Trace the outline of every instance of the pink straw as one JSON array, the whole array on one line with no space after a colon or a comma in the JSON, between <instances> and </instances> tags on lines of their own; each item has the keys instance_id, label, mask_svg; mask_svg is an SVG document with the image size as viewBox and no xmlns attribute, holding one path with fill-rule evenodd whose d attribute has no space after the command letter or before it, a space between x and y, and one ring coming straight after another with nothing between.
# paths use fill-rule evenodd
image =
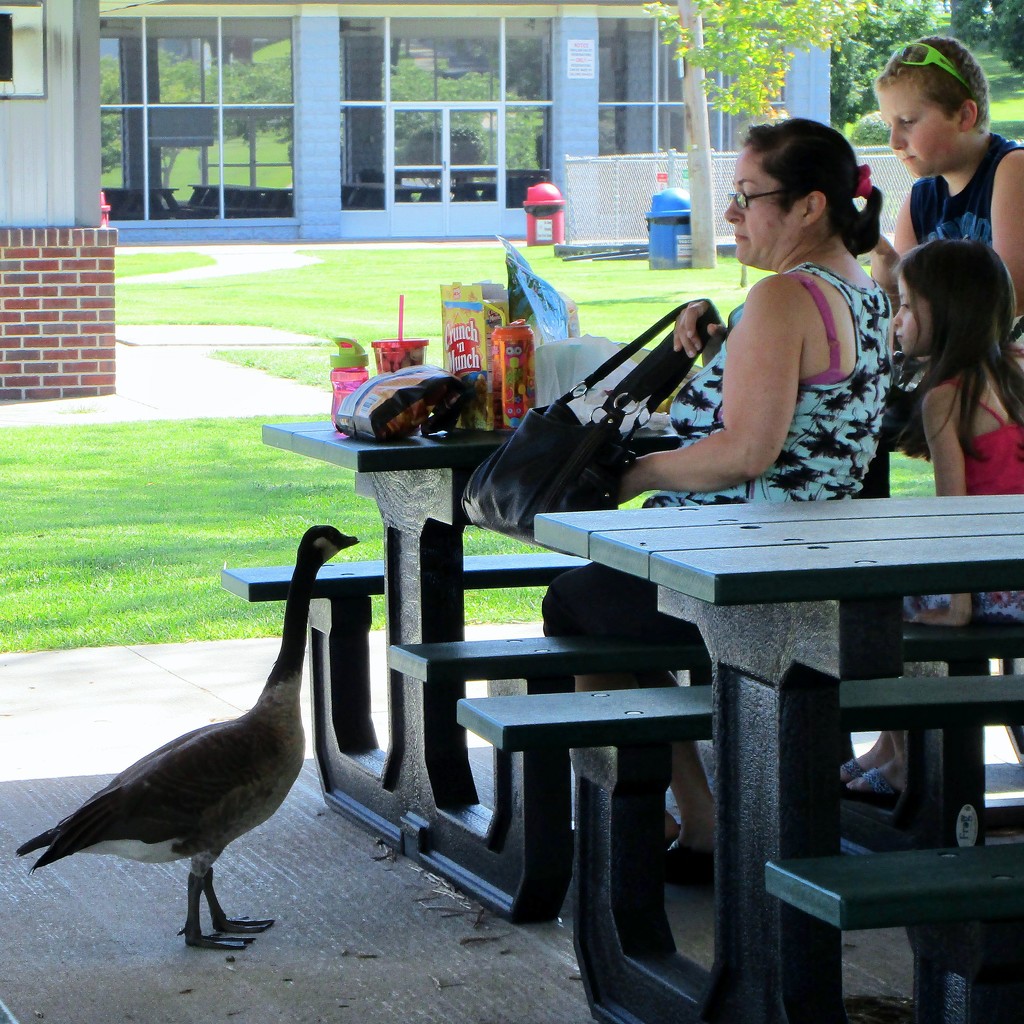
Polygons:
<instances>
[{"instance_id":1,"label":"pink straw","mask_svg":"<svg viewBox=\"0 0 1024 1024\"><path fill-rule=\"evenodd\" d=\"M399 295L399 302L398 325L398 340L403 341L404 304L404 295Z\"/></svg>"}]
</instances>

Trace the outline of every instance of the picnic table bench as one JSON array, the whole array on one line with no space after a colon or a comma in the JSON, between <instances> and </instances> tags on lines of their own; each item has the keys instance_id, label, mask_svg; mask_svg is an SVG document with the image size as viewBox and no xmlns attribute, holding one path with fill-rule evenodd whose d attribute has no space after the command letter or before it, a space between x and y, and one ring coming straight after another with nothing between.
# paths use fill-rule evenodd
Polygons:
<instances>
[{"instance_id":1,"label":"picnic table bench","mask_svg":"<svg viewBox=\"0 0 1024 1024\"><path fill-rule=\"evenodd\" d=\"M765 868L766 891L800 911L839 930L906 926L915 957L914 984L915 1020L924 1024L1018 1024L1024 1004L1024 845L1007 844L767 861Z\"/></svg>"}]
</instances>

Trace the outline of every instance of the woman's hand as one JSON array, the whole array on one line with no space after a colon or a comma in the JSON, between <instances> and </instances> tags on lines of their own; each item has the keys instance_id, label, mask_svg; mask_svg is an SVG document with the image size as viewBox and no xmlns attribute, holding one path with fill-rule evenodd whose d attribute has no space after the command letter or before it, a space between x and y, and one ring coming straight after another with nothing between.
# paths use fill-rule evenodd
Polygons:
<instances>
[{"instance_id":1,"label":"woman's hand","mask_svg":"<svg viewBox=\"0 0 1024 1024\"><path fill-rule=\"evenodd\" d=\"M673 345L676 351L684 351L691 357L698 355L705 347L705 339L701 338L697 325L698 320L711 308L709 303L703 300L698 300L687 305L678 317L674 331ZM726 334L726 326L719 324L709 324L707 331L708 335L707 342L720 344Z\"/></svg>"}]
</instances>

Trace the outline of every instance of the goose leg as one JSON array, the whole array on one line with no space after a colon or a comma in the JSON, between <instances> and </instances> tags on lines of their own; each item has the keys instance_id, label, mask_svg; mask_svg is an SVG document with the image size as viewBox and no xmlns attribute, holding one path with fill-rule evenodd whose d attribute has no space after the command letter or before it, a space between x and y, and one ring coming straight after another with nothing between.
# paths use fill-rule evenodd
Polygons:
<instances>
[{"instance_id":1,"label":"goose leg","mask_svg":"<svg viewBox=\"0 0 1024 1024\"><path fill-rule=\"evenodd\" d=\"M206 873L201 882L210 912L213 925L217 933L226 933L243 934L249 932L264 932L274 924L274 919L237 919L233 920L228 918L220 905L213 888L213 868L211 867ZM250 938L243 941L248 942L254 941Z\"/></svg>"},{"instance_id":2,"label":"goose leg","mask_svg":"<svg viewBox=\"0 0 1024 1024\"><path fill-rule=\"evenodd\" d=\"M254 937L226 938L218 934L221 930L214 917L215 934L202 935L200 915L200 899L206 888L210 871L208 870L202 877L190 871L188 878L187 920L185 925L179 933L185 936L186 945L201 948L237 950L246 948ZM222 920L228 924L214 896L211 909L216 906ZM212 894L212 881L208 892Z\"/></svg>"}]
</instances>

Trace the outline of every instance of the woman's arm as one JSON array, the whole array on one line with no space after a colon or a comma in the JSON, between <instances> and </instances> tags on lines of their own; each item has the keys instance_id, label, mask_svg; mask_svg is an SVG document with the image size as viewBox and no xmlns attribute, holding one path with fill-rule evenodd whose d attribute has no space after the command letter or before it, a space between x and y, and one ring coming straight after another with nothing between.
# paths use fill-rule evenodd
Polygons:
<instances>
[{"instance_id":1,"label":"woman's arm","mask_svg":"<svg viewBox=\"0 0 1024 1024\"><path fill-rule=\"evenodd\" d=\"M727 358L723 381L723 428L701 441L680 449L648 455L637 460L624 475L618 500L625 501L646 491L657 490L708 492L725 489L759 476L779 457L795 411L803 344L808 325L805 318L814 307L797 281L777 275L759 281L750 291L742 319L729 336Z\"/></svg>"},{"instance_id":2,"label":"woman's arm","mask_svg":"<svg viewBox=\"0 0 1024 1024\"><path fill-rule=\"evenodd\" d=\"M993 248L1006 264L1014 285L1017 301L1017 314L1024 312L1024 220L1021 216L1021 197L1024 193L1024 150L1016 150L1005 155L999 164L994 178L991 214L993 236L992 243Z\"/></svg>"},{"instance_id":3,"label":"woman's arm","mask_svg":"<svg viewBox=\"0 0 1024 1024\"><path fill-rule=\"evenodd\" d=\"M924 428L934 472L936 496L961 496L966 494L965 456L957 434L959 419L959 391L955 383L946 383L936 387L925 396L922 407ZM952 594L950 608L924 611L917 617L917 621L938 625L960 626L968 623L972 615L971 594Z\"/></svg>"}]
</instances>

